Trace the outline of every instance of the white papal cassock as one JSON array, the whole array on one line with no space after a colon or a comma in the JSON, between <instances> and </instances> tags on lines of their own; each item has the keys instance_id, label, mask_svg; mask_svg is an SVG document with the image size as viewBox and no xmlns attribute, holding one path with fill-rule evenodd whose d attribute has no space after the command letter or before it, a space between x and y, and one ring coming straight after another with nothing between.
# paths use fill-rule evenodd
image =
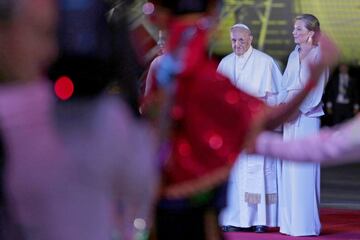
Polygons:
<instances>
[{"instance_id":1,"label":"white papal cassock","mask_svg":"<svg viewBox=\"0 0 360 240\"><path fill-rule=\"evenodd\" d=\"M277 203L278 199L277 190L277 160L272 158L251 154L247 154L243 151L239 156L234 166L229 180L228 195L228 205L223 211L220 216L220 222L223 226L230 225L240 227L248 227L258 225L277 226ZM282 76L278 67L270 56L251 47L240 57L233 53L228 55L222 59L218 67L218 71L226 76L239 88L252 95L261 99L270 105L274 105L278 103L281 97L280 90L280 83Z\"/></svg>"}]
</instances>

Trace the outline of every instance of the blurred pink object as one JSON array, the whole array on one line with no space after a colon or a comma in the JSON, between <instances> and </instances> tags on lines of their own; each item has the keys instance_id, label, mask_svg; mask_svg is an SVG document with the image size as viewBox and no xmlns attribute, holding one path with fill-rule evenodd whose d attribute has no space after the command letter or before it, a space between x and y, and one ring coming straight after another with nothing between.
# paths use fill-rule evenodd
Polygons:
<instances>
[{"instance_id":1,"label":"blurred pink object","mask_svg":"<svg viewBox=\"0 0 360 240\"><path fill-rule=\"evenodd\" d=\"M30 84L2 86L0 90L0 121L8 155L7 184L9 202L14 217L23 229L27 239L48 240L100 240L109 239L114 231L113 207L119 205L126 207L131 205L134 209L124 220L124 225L120 232L124 233L137 217L146 220L151 207L157 181L156 165L153 161L154 154L151 134L146 126L133 119L124 104L117 98L105 96L90 100L67 103L55 109L51 87L47 81L36 81ZM132 233L128 232L127 236L121 239L132 239ZM54 118L55 110L58 116Z\"/></svg>"},{"instance_id":2,"label":"blurred pink object","mask_svg":"<svg viewBox=\"0 0 360 240\"><path fill-rule=\"evenodd\" d=\"M360 116L357 117L341 125L339 125L333 128L322 128L319 133L303 138L291 141L283 142L282 137L269 132L262 133L258 138L256 144L256 152L269 155L274 156L293 161L304 161L319 162L325 164L342 164L350 162L360 162Z\"/></svg>"}]
</instances>

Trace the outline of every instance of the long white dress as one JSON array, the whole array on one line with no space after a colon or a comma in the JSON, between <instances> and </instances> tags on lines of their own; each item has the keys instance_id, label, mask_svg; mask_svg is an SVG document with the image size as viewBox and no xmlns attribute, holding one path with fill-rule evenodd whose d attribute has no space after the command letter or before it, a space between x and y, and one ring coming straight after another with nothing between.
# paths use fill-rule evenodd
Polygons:
<instances>
[{"instance_id":1,"label":"long white dress","mask_svg":"<svg viewBox=\"0 0 360 240\"><path fill-rule=\"evenodd\" d=\"M243 152L239 156L233 168L229 179L228 194L228 205L222 212L220 216L220 223L224 226L228 225L240 227L248 227L258 225L277 226L277 175L276 171L277 163L277 159L252 154L250 155ZM218 71L226 76L239 88L252 95L261 99L271 105L275 105L278 101L280 82L282 77L277 65L271 57L251 47L241 58L237 56L233 53L226 56L219 64Z\"/></svg>"},{"instance_id":2,"label":"long white dress","mask_svg":"<svg viewBox=\"0 0 360 240\"><path fill-rule=\"evenodd\" d=\"M321 225L319 218L320 186L320 165L312 163L297 163L284 161L279 163L278 175L279 179L279 220L280 232L288 235L297 236L320 235ZM301 113L297 119L284 124L283 133L284 141L298 138L318 132L320 127L320 117L324 114L321 100L326 82L328 78L328 69L322 75L318 85L303 102L299 109ZM286 103L290 99L304 87L309 74L308 63L318 59L320 52L320 47L314 47L300 63L299 52L298 45L293 52L289 56L288 63L283 76L283 86L287 93L285 100Z\"/></svg>"}]
</instances>

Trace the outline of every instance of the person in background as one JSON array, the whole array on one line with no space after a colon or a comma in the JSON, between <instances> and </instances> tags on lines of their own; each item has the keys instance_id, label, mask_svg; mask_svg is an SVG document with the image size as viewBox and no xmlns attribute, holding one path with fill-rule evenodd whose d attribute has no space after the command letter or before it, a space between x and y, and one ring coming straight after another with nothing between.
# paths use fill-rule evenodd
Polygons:
<instances>
[{"instance_id":1,"label":"person in background","mask_svg":"<svg viewBox=\"0 0 360 240\"><path fill-rule=\"evenodd\" d=\"M158 38L157 45L159 49L159 55L154 58L149 67L149 68L145 82L145 88L144 95L146 96L150 91L153 85L152 81L154 78L154 70L157 66L155 65L159 64L160 61L162 56L165 52L166 38L164 31L160 30L159 30L158 34Z\"/></svg>"},{"instance_id":2,"label":"person in background","mask_svg":"<svg viewBox=\"0 0 360 240\"><path fill-rule=\"evenodd\" d=\"M346 63L341 63L338 68L331 77L327 86L325 90L324 101L326 105L326 112L331 118L331 125L335 125L341 123L346 120L352 118L359 110L359 91L357 81L354 77L349 74L349 67Z\"/></svg>"},{"instance_id":3,"label":"person in background","mask_svg":"<svg viewBox=\"0 0 360 240\"><path fill-rule=\"evenodd\" d=\"M213 30L219 14L221 1L213 0L192 1L188 0L159 0L149 4L155 3L152 17L162 29L167 29L168 36L166 52L156 70L154 86L143 102L143 113L151 117L160 137L159 155L161 167L161 176L160 195L156 207L155 234L158 239L222 239L222 234L217 221L219 213L226 203L226 181L234 161L245 144L256 136L258 132L264 129L272 129L280 125L297 107L315 85L323 69L337 59L337 50L328 38L322 37L322 55L317 62L311 64L310 76L305 88L287 104L271 107L266 106L264 102L243 92L234 86L228 78L217 72L217 64L208 58L207 49L209 33Z\"/></svg>"},{"instance_id":4,"label":"person in background","mask_svg":"<svg viewBox=\"0 0 360 240\"><path fill-rule=\"evenodd\" d=\"M228 204L221 215L221 225L223 225L223 231L253 231L259 233L266 232L267 226L273 227L277 227L277 159L275 159L260 155L248 154L244 151L239 156L236 163L233 168L229 181L228 200ZM272 106L276 105L279 101L282 75L278 67L270 56L252 47L252 41L253 37L250 28L243 24L234 24L230 30L230 36L233 52L222 59L219 64L218 68L218 72L228 77L236 87L261 100Z\"/></svg>"},{"instance_id":5,"label":"person in background","mask_svg":"<svg viewBox=\"0 0 360 240\"><path fill-rule=\"evenodd\" d=\"M319 217L320 185L320 165L313 163L297 163L286 161L280 162L279 177L279 220L280 232L286 234L293 236L299 236L320 235L321 225ZM293 35L296 46L289 56L288 61L283 77L283 85L287 94L285 102L290 101L294 95L303 89L309 78L309 64L318 61L322 54L319 46L320 24L317 18L310 14L303 14L295 18ZM311 92L297 110L290 120L284 124L283 133L284 141L288 141L318 132L320 127L320 116L324 115L321 100L328 77L328 69L324 69L320 76L319 82L315 89Z\"/></svg>"},{"instance_id":6,"label":"person in background","mask_svg":"<svg viewBox=\"0 0 360 240\"><path fill-rule=\"evenodd\" d=\"M102 88L96 89L96 76L106 81L108 77L116 77L100 70L103 62L117 66L122 63L109 61L112 55L105 55L117 51L108 46L116 35L105 19L109 6L102 1L90 1L20 0L7 0L0 3L0 126L5 153L4 181L1 186L5 189L6 208L17 235L22 238L10 236L11 232L6 232L4 239L70 240L87 239L99 240L110 239L114 234L116 227L113 214L120 204L126 209L138 211L124 211L125 223L119 230L123 239L134 239L135 232L144 230L146 224L150 224L148 217L157 184L157 173L153 159L154 153L151 134L145 123L135 121L128 106L120 99L102 94ZM60 52L52 71L66 74L76 86L74 95L66 102L55 101L53 87L44 74L56 56L59 46ZM79 66L86 66L92 77L84 78L76 74ZM89 89L80 89L77 81L87 81ZM56 33L59 14L61 18L60 29L59 44ZM71 28L66 22L84 31L66 31ZM107 51L96 51L103 50L100 46L106 46ZM89 23L88 28L83 27L83 23ZM67 66L67 72L60 66ZM143 146L140 151L136 144ZM125 31L116 34L126 35ZM83 38L82 34L93 39ZM74 25L74 16L78 21ZM74 41L82 38L83 42Z\"/></svg>"}]
</instances>

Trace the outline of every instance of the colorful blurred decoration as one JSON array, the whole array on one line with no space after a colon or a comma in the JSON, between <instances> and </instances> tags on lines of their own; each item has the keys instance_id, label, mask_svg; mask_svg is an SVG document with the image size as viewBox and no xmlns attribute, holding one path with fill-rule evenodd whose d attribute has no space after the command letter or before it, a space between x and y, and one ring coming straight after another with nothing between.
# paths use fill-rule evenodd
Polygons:
<instances>
[{"instance_id":1,"label":"colorful blurred decoration","mask_svg":"<svg viewBox=\"0 0 360 240\"><path fill-rule=\"evenodd\" d=\"M242 22L251 27L254 35L254 46L259 49L264 51L272 56L284 65L289 53L294 47L292 34L293 24L293 20L296 15L303 13L311 13L318 17L320 21L322 30L326 31L335 40L342 52L342 60L351 64L360 65L360 33L358 30L360 23L360 0L250 0L223 0L224 2L220 20L220 24L212 42L211 53L219 56L223 56L231 52L231 47L229 37L229 27L238 22ZM152 58L155 54L157 34L158 29L151 25L146 19L143 12L144 4L152 1L138 0L134 0L134 7L136 13L133 18L132 26L134 30L141 32L145 31L148 38L144 37L140 38L145 46L147 39L152 41L153 47L149 47L145 48L147 52L143 55L147 61ZM145 9L149 10L151 6L145 5Z\"/></svg>"}]
</instances>

